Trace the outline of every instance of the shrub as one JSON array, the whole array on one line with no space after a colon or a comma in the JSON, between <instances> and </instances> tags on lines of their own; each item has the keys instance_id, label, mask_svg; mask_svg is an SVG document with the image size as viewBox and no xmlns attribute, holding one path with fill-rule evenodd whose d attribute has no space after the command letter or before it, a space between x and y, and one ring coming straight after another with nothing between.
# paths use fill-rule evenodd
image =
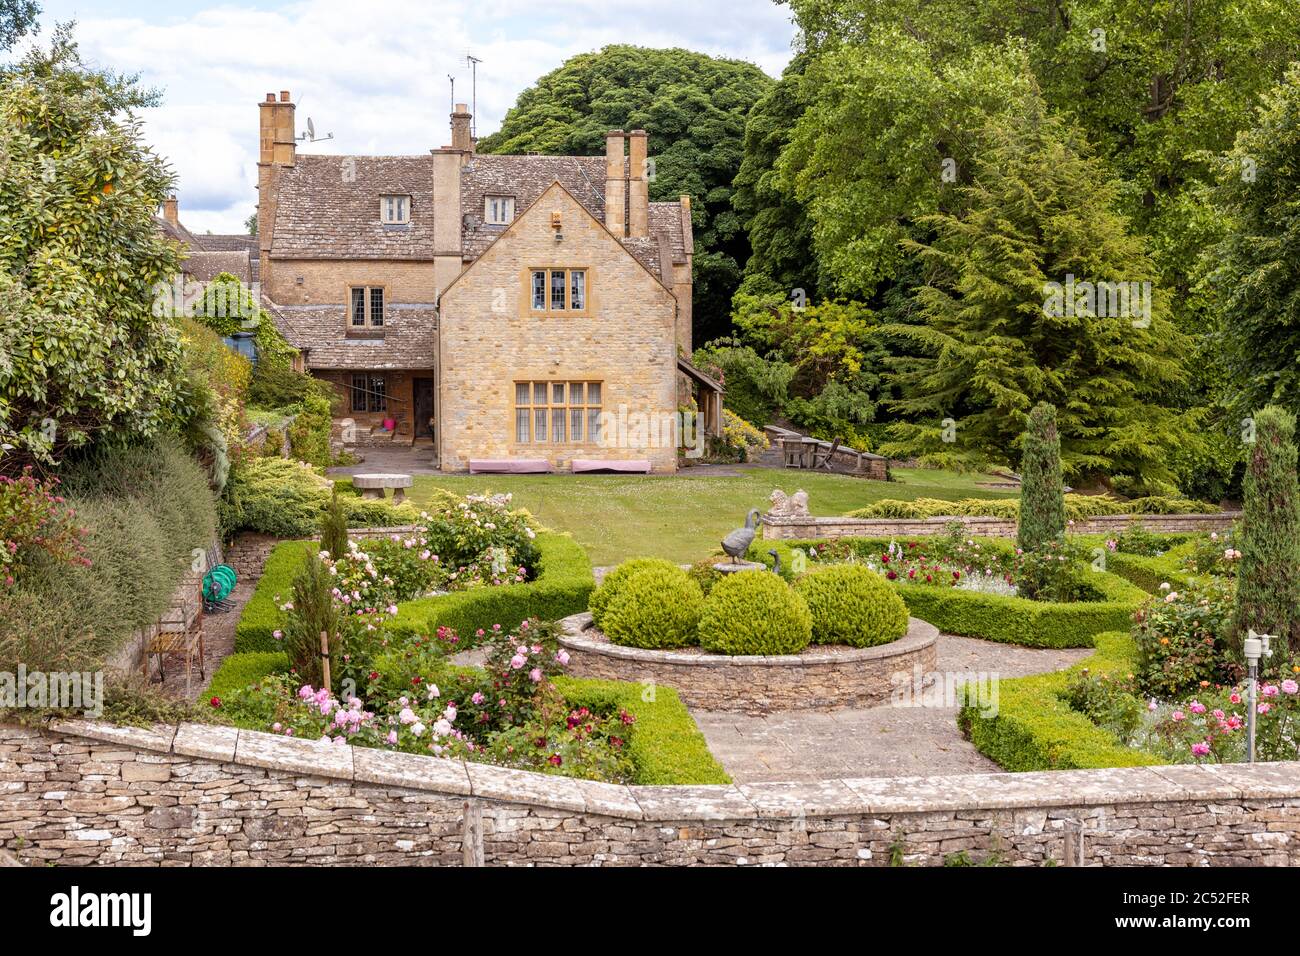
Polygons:
<instances>
[{"instance_id":1,"label":"shrub","mask_svg":"<svg viewBox=\"0 0 1300 956\"><path fill-rule=\"evenodd\" d=\"M285 538L305 538L317 532L321 518L332 494L332 485L307 463L273 457L243 459L233 469L220 505L222 535L227 538L244 529ZM395 506L388 501L363 499L354 495L340 495L351 527L381 527L415 523L420 513L408 502Z\"/></svg>"},{"instance_id":2,"label":"shrub","mask_svg":"<svg viewBox=\"0 0 1300 956\"><path fill-rule=\"evenodd\" d=\"M908 627L908 615L905 603L883 577L861 565L831 565L812 571L796 580L795 590L805 601L811 614L813 643L842 644L862 647L888 643L904 635Z\"/></svg>"},{"instance_id":3,"label":"shrub","mask_svg":"<svg viewBox=\"0 0 1300 956\"><path fill-rule=\"evenodd\" d=\"M321 468L328 467L331 463L330 441L333 424L331 400L318 394L310 394L298 408L296 416L289 427L288 434L291 452L294 457Z\"/></svg>"},{"instance_id":4,"label":"shrub","mask_svg":"<svg viewBox=\"0 0 1300 956\"><path fill-rule=\"evenodd\" d=\"M321 520L321 532L320 536L321 550L336 558L347 553L348 537L347 533L348 521L347 510L339 497L337 487L335 487Z\"/></svg>"},{"instance_id":5,"label":"shrub","mask_svg":"<svg viewBox=\"0 0 1300 956\"><path fill-rule=\"evenodd\" d=\"M1222 580L1211 578L1184 590L1168 590L1150 606L1137 613L1134 634L1137 650L1137 679L1139 688L1146 693L1165 698L1175 697L1195 691L1203 681L1214 683L1231 683L1240 678L1240 667L1233 662L1229 632L1233 606L1232 586Z\"/></svg>"},{"instance_id":6,"label":"shrub","mask_svg":"<svg viewBox=\"0 0 1300 956\"><path fill-rule=\"evenodd\" d=\"M924 519L943 516L966 517L989 517L1017 521L1021 503L1014 498L986 499L971 498L955 500L918 498L913 500L882 499L866 507L849 512L846 517L870 518ZM1129 514L1199 514L1216 513L1222 510L1217 506L1206 502L1166 497L1151 497L1122 501L1106 495L1064 494L1064 501L1067 521L1081 521L1095 516Z\"/></svg>"},{"instance_id":7,"label":"shrub","mask_svg":"<svg viewBox=\"0 0 1300 956\"><path fill-rule=\"evenodd\" d=\"M55 561L86 565L83 540L86 530L74 523L75 509L58 493L58 479L36 479L29 465L18 479L0 476L0 588L15 584L16 574L31 557L33 551L42 551Z\"/></svg>"},{"instance_id":8,"label":"shrub","mask_svg":"<svg viewBox=\"0 0 1300 956\"><path fill-rule=\"evenodd\" d=\"M1021 465L1021 505L1018 523L1018 545L1026 551L1038 550L1065 533L1066 524L1060 456L1060 440L1056 425L1055 406L1040 401L1031 411L1023 438L1023 453Z\"/></svg>"},{"instance_id":9,"label":"shrub","mask_svg":"<svg viewBox=\"0 0 1300 956\"><path fill-rule=\"evenodd\" d=\"M211 542L215 523L214 504L204 471L175 441L99 453L67 469L62 487L80 525L86 527L83 557L89 562L68 563L37 550L32 554L27 571L11 588L0 587L0 670L14 670L20 660L31 670L91 669L111 656L139 628L155 623L169 604L181 575L193 562L195 549L206 549Z\"/></svg>"},{"instance_id":10,"label":"shrub","mask_svg":"<svg viewBox=\"0 0 1300 956\"><path fill-rule=\"evenodd\" d=\"M1277 406L1267 406L1254 416L1255 440L1249 451L1244 486L1243 516L1239 548L1241 553L1232 635L1238 647L1249 629L1278 636L1287 641L1293 651L1300 651L1300 491L1297 487L1297 451L1294 443L1295 417Z\"/></svg>"},{"instance_id":11,"label":"shrub","mask_svg":"<svg viewBox=\"0 0 1300 956\"><path fill-rule=\"evenodd\" d=\"M213 675L209 685L201 700L207 700L216 697L223 700L272 674L287 673L291 665L287 654L280 652L255 652L251 653L235 653L226 657Z\"/></svg>"},{"instance_id":12,"label":"shrub","mask_svg":"<svg viewBox=\"0 0 1300 956\"><path fill-rule=\"evenodd\" d=\"M593 622L598 628L604 628L604 616L606 609L632 574L643 569L657 568L664 571L679 570L675 564L664 559L643 558L626 561L607 573L601 584L592 592L588 608L592 614Z\"/></svg>"},{"instance_id":13,"label":"shrub","mask_svg":"<svg viewBox=\"0 0 1300 956\"><path fill-rule=\"evenodd\" d=\"M700 587L703 594L707 596L717 582L723 578L724 574L716 569L715 564L719 563L717 558L706 558L695 563L688 569L687 573Z\"/></svg>"},{"instance_id":14,"label":"shrub","mask_svg":"<svg viewBox=\"0 0 1300 956\"><path fill-rule=\"evenodd\" d=\"M424 519L424 537L428 548L435 552L454 579L467 575L473 578L502 581L515 577L521 567L525 577L534 577L539 556L534 542L536 536L523 512L509 510L510 496L495 497L470 495L453 507Z\"/></svg>"},{"instance_id":15,"label":"shrub","mask_svg":"<svg viewBox=\"0 0 1300 956\"><path fill-rule=\"evenodd\" d=\"M807 604L782 578L767 571L741 571L728 576L714 587L705 602L699 628L700 644L707 650L730 655L771 655L796 654L805 649L811 640L812 620Z\"/></svg>"},{"instance_id":16,"label":"shrub","mask_svg":"<svg viewBox=\"0 0 1300 956\"><path fill-rule=\"evenodd\" d=\"M668 648L696 644L704 600L703 591L681 568L645 567L628 574L602 614L602 629L612 643L643 648Z\"/></svg>"},{"instance_id":17,"label":"shrub","mask_svg":"<svg viewBox=\"0 0 1300 956\"><path fill-rule=\"evenodd\" d=\"M254 368L250 383L247 397L249 405L265 409L283 409L304 404L310 396L320 396L331 402L336 394L334 388L327 382L305 373L298 372L290 368L280 367L259 362Z\"/></svg>"}]
</instances>

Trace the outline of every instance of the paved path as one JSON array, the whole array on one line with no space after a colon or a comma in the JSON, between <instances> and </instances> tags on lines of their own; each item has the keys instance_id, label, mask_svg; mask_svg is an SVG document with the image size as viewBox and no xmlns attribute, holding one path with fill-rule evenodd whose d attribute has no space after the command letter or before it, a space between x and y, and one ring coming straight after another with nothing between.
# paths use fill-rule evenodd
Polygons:
<instances>
[{"instance_id":1,"label":"paved path","mask_svg":"<svg viewBox=\"0 0 1300 956\"><path fill-rule=\"evenodd\" d=\"M887 706L826 712L796 711L760 717L696 710L692 712L712 751L736 782L997 772L999 768L963 739L956 725L956 707L901 707ZM938 670L942 673L997 673L1006 678L1062 669L1092 654L1091 649L1042 650L945 635L939 638Z\"/></svg>"}]
</instances>

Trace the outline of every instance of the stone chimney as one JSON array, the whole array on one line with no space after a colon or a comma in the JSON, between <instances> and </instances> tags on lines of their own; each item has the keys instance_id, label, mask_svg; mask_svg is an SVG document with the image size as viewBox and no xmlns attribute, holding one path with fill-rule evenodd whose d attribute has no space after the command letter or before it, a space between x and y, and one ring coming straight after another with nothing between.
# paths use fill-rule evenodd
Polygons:
<instances>
[{"instance_id":1,"label":"stone chimney","mask_svg":"<svg viewBox=\"0 0 1300 956\"><path fill-rule=\"evenodd\" d=\"M162 215L164 220L171 225L179 228L178 207L178 199L174 196L169 196L162 201Z\"/></svg>"},{"instance_id":2,"label":"stone chimney","mask_svg":"<svg viewBox=\"0 0 1300 956\"><path fill-rule=\"evenodd\" d=\"M606 181L605 204L605 226L618 238L626 237L626 186L625 155L626 137L622 129L608 132L606 136Z\"/></svg>"},{"instance_id":3,"label":"stone chimney","mask_svg":"<svg viewBox=\"0 0 1300 956\"><path fill-rule=\"evenodd\" d=\"M475 144L471 134L471 125L472 115L468 110L466 104L457 103L451 116L452 143L450 148L468 153L473 153Z\"/></svg>"},{"instance_id":4,"label":"stone chimney","mask_svg":"<svg viewBox=\"0 0 1300 956\"><path fill-rule=\"evenodd\" d=\"M645 130L633 130L628 135L629 148L628 223L628 237L648 237L648 175L647 152L648 136Z\"/></svg>"},{"instance_id":5,"label":"stone chimney","mask_svg":"<svg viewBox=\"0 0 1300 956\"><path fill-rule=\"evenodd\" d=\"M276 218L279 178L281 170L295 167L296 161L296 143L295 108L288 91L281 91L278 98L274 93L268 93L264 101L259 104L258 221L258 242L260 253L260 283L275 296L273 281L273 264L270 253Z\"/></svg>"}]
</instances>

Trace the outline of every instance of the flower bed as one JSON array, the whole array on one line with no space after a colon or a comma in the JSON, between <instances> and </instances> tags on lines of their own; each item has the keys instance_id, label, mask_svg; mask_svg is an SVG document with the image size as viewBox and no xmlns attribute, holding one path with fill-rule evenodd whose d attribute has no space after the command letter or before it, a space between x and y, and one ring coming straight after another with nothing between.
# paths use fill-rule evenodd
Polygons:
<instances>
[{"instance_id":1,"label":"flower bed","mask_svg":"<svg viewBox=\"0 0 1300 956\"><path fill-rule=\"evenodd\" d=\"M451 627L466 637L467 647L479 630L489 630L494 623L510 628L531 617L552 621L583 609L595 584L585 551L566 535L542 532L537 535L538 564L536 578L525 583L483 587L397 603L398 612L385 626L386 634L403 639L436 632L439 626ZM317 551L316 543L308 541L288 541L276 546L268 558L254 594L245 607L236 629L235 652L277 651L281 643L274 633L284 627L285 615L280 606L288 599L293 580L307 555Z\"/></svg>"},{"instance_id":2,"label":"flower bed","mask_svg":"<svg viewBox=\"0 0 1300 956\"><path fill-rule=\"evenodd\" d=\"M650 785L701 785L730 783L730 779L709 751L706 742L677 693L668 687L662 687L647 701L641 684L560 676L553 681L571 712L585 708L596 714L628 713L636 718L624 731L630 783ZM265 729L259 719L242 719L230 713L227 702L243 689L268 677L289 673L288 656L281 652L265 653L239 653L229 656L216 672L204 696L208 701L216 697L227 711L222 718L249 729ZM477 668L446 667L449 675L476 681L483 675Z\"/></svg>"},{"instance_id":3,"label":"flower bed","mask_svg":"<svg viewBox=\"0 0 1300 956\"><path fill-rule=\"evenodd\" d=\"M1083 570L1081 599L1065 602L1035 600L988 591L998 575L1006 573L1017 557L1009 543L993 539L972 539L949 545L942 539L924 539L937 556L927 559L912 559L904 544L901 558L895 559L894 585L912 615L937 626L941 632L1036 647L1068 648L1093 646L1093 635L1127 627L1135 611L1150 598L1147 592L1109 571ZM823 561L878 558L898 543L880 539L838 539L834 541L761 541L751 548L749 558L773 563L765 551L776 550L786 572ZM983 577L980 591L951 585L972 572ZM934 578L930 583L917 583L917 570L921 579Z\"/></svg>"}]
</instances>

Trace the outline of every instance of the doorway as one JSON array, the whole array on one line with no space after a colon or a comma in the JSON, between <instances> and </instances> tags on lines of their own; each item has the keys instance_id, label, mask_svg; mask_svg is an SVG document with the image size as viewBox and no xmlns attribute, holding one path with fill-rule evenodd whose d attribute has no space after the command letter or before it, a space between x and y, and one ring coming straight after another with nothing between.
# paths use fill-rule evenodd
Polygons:
<instances>
[{"instance_id":1,"label":"doorway","mask_svg":"<svg viewBox=\"0 0 1300 956\"><path fill-rule=\"evenodd\" d=\"M434 403L434 382L432 378L424 377L417 377L412 379L413 389L413 401L414 435L418 438L434 438L433 421L435 412Z\"/></svg>"}]
</instances>

